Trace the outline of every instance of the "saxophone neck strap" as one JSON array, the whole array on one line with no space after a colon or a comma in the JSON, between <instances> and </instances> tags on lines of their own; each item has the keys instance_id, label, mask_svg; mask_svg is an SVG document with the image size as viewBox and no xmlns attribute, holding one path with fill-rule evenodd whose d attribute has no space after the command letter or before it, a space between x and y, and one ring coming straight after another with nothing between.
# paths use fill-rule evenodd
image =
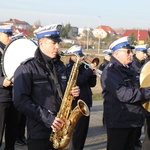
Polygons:
<instances>
[{"instance_id":1,"label":"saxophone neck strap","mask_svg":"<svg viewBox=\"0 0 150 150\"><path fill-rule=\"evenodd\" d=\"M46 67L48 70L56 86L57 91L60 98L62 101L63 96L60 85L58 81L56 70L55 66L52 62L52 66L54 66L52 68L54 69L51 70L47 62L44 63L46 63ZM61 102L60 99L59 102ZM52 71L53 70L53 73Z\"/></svg>"}]
</instances>

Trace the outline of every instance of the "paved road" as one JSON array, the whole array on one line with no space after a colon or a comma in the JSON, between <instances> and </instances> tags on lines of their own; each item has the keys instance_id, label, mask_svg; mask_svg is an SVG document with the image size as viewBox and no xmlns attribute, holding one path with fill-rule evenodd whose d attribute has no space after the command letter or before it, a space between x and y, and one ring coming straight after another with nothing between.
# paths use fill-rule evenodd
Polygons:
<instances>
[{"instance_id":1,"label":"paved road","mask_svg":"<svg viewBox=\"0 0 150 150\"><path fill-rule=\"evenodd\" d=\"M93 107L91 108L90 125L89 130L86 141L84 150L106 150L106 130L104 126L102 124L102 118L103 110L102 101L93 101ZM16 144L15 148L17 148L14 150L27 150L27 147L25 146L17 146ZM4 148L0 149L0 150L4 150L2 149ZM143 139L143 134L142 137Z\"/></svg>"},{"instance_id":2,"label":"paved road","mask_svg":"<svg viewBox=\"0 0 150 150\"><path fill-rule=\"evenodd\" d=\"M105 150L106 146L106 130L104 126L102 124L102 118L103 110L102 101L93 101L93 107L91 108L90 125L88 135L86 141L84 150Z\"/></svg>"}]
</instances>

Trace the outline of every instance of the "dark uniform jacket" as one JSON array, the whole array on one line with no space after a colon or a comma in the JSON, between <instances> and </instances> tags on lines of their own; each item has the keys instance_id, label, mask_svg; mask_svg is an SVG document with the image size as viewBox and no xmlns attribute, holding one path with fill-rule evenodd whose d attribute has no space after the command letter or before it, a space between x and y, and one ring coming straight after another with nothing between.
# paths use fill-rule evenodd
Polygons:
<instances>
[{"instance_id":1,"label":"dark uniform jacket","mask_svg":"<svg viewBox=\"0 0 150 150\"><path fill-rule=\"evenodd\" d=\"M102 72L106 66L109 62L108 60L104 59L103 62L99 67L99 68Z\"/></svg>"},{"instance_id":2,"label":"dark uniform jacket","mask_svg":"<svg viewBox=\"0 0 150 150\"><path fill-rule=\"evenodd\" d=\"M14 76L14 96L14 103L17 109L22 112L27 116L28 136L28 138L35 139L44 139L49 138L51 132L51 128L50 127L56 115L59 110L60 104L58 93L54 81L50 75L49 71L46 67L43 58L39 49L37 49L35 55L35 57L28 60L22 63L17 69ZM49 62L48 62L50 66L53 62L54 63L56 70L59 84L63 93L65 89L67 80L66 71L64 64L60 60L59 55L57 58L53 59Z\"/></svg>"},{"instance_id":3,"label":"dark uniform jacket","mask_svg":"<svg viewBox=\"0 0 150 150\"><path fill-rule=\"evenodd\" d=\"M146 62L145 61L145 60L140 61L135 55L133 57L132 66L135 70L136 71L138 76L140 76L140 73L143 66Z\"/></svg>"},{"instance_id":4,"label":"dark uniform jacket","mask_svg":"<svg viewBox=\"0 0 150 150\"><path fill-rule=\"evenodd\" d=\"M142 101L150 99L150 87L146 88L137 88L137 82L134 71L131 67L125 66L124 66L116 59L112 56L112 57L109 64L107 65L103 71L101 78L101 82L102 88L103 89L102 93L104 100L104 114L107 128L124 128L137 127L141 127L143 124L143 120L144 118L142 113L141 102Z\"/></svg>"},{"instance_id":5,"label":"dark uniform jacket","mask_svg":"<svg viewBox=\"0 0 150 150\"><path fill-rule=\"evenodd\" d=\"M140 61L134 54L133 59L133 60L131 64L136 73L136 77L137 81L139 84L138 86L140 87L140 74L143 67L146 63L148 61L144 60ZM148 112L144 109L143 110L144 116L150 116L150 113Z\"/></svg>"},{"instance_id":6,"label":"dark uniform jacket","mask_svg":"<svg viewBox=\"0 0 150 150\"><path fill-rule=\"evenodd\" d=\"M78 99L82 99L88 106L89 107L93 106L92 105L92 94L91 87L94 87L96 84L96 75L94 75L92 70L87 68L87 70L84 66L84 64L81 64L79 68L78 78L77 79L77 84L76 82L77 86L81 87L80 88L80 93L79 97L76 98ZM74 63L70 58L70 62L65 66L67 66L68 76L71 73L72 67ZM76 101L72 101L75 103L78 102ZM73 104L75 105L77 104Z\"/></svg>"},{"instance_id":7,"label":"dark uniform jacket","mask_svg":"<svg viewBox=\"0 0 150 150\"><path fill-rule=\"evenodd\" d=\"M3 51L5 49L6 45L4 45L1 41L0 43L0 50L1 48L0 55L0 102L7 102L12 101L12 86L7 87L3 87L3 82L5 78L2 70L2 64L1 66L2 61L1 63L2 59L2 57L3 55L1 51ZM11 63L10 65L10 70L11 68Z\"/></svg>"}]
</instances>

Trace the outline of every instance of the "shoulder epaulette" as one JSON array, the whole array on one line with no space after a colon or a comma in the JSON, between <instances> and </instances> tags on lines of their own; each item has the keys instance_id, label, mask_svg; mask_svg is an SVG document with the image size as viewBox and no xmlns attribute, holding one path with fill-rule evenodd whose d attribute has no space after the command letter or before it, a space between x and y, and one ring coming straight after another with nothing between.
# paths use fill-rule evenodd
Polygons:
<instances>
[{"instance_id":1,"label":"shoulder epaulette","mask_svg":"<svg viewBox=\"0 0 150 150\"><path fill-rule=\"evenodd\" d=\"M21 62L21 65L23 65L30 61L34 59L34 57L29 57L31 58L28 58Z\"/></svg>"}]
</instances>

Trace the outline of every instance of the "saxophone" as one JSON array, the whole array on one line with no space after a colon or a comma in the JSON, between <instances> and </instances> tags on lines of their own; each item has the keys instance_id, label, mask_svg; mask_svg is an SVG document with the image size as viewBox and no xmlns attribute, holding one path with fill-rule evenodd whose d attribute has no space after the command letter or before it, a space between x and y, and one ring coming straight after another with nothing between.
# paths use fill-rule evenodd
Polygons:
<instances>
[{"instance_id":1,"label":"saxophone","mask_svg":"<svg viewBox=\"0 0 150 150\"><path fill-rule=\"evenodd\" d=\"M69 79L67 83L67 86L63 97L59 112L57 113L57 117L62 119L65 123L60 131L54 132L50 135L50 141L54 142L53 143L53 147L56 149L64 149L69 144L73 130L77 122L82 115L87 116L89 116L89 109L85 102L82 100L78 100L77 105L73 110L71 110L72 102L74 99L74 97L70 92L72 89L76 84L77 76L78 76L79 68L81 62L80 60L80 56L72 53L73 54L65 54L68 56L76 56L76 61L73 66Z\"/></svg>"}]
</instances>

